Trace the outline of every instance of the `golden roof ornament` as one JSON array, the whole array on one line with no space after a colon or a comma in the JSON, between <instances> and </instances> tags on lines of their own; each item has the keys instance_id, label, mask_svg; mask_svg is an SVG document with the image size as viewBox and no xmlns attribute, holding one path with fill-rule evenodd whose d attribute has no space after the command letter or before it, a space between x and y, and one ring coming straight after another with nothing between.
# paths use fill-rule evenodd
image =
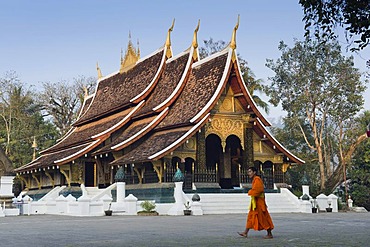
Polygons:
<instances>
[{"instance_id":1,"label":"golden roof ornament","mask_svg":"<svg viewBox=\"0 0 370 247\"><path fill-rule=\"evenodd\" d=\"M198 47L197 37L197 33L199 29L200 23L200 18L198 21L198 24L195 30L194 31L193 39L192 44L193 47L196 48Z\"/></svg>"},{"instance_id":2,"label":"golden roof ornament","mask_svg":"<svg viewBox=\"0 0 370 247\"><path fill-rule=\"evenodd\" d=\"M85 98L89 96L88 94L88 90L86 86L87 85L83 85L84 97Z\"/></svg>"},{"instance_id":3,"label":"golden roof ornament","mask_svg":"<svg viewBox=\"0 0 370 247\"><path fill-rule=\"evenodd\" d=\"M124 59L122 56L122 48L121 51L121 62L120 73L122 73L126 72L130 69L134 67L136 63L139 59L140 58L140 54L136 51L131 41L131 34L129 31L129 40L127 48L125 54Z\"/></svg>"},{"instance_id":4,"label":"golden roof ornament","mask_svg":"<svg viewBox=\"0 0 370 247\"><path fill-rule=\"evenodd\" d=\"M99 67L98 63L97 61L96 67L98 75L98 79L101 79L102 77L102 73Z\"/></svg>"},{"instance_id":5,"label":"golden roof ornament","mask_svg":"<svg viewBox=\"0 0 370 247\"><path fill-rule=\"evenodd\" d=\"M33 142L31 147L33 148L33 156L32 160L35 160L36 158L36 150L38 146L36 140L36 136L34 136Z\"/></svg>"},{"instance_id":6,"label":"golden roof ornament","mask_svg":"<svg viewBox=\"0 0 370 247\"><path fill-rule=\"evenodd\" d=\"M140 56L140 52L139 43L139 39L137 39L137 54L139 58Z\"/></svg>"},{"instance_id":7,"label":"golden roof ornament","mask_svg":"<svg viewBox=\"0 0 370 247\"><path fill-rule=\"evenodd\" d=\"M198 21L198 24L195 30L194 31L192 45L194 47L193 58L194 60L198 60L198 53L196 49L198 48L197 33L199 29L200 25L200 18Z\"/></svg>"},{"instance_id":8,"label":"golden roof ornament","mask_svg":"<svg viewBox=\"0 0 370 247\"><path fill-rule=\"evenodd\" d=\"M230 46L232 49L236 49L236 32L238 28L239 24L240 16L239 14L238 17L237 23L233 30L232 36L230 44Z\"/></svg>"},{"instance_id":9,"label":"golden roof ornament","mask_svg":"<svg viewBox=\"0 0 370 247\"><path fill-rule=\"evenodd\" d=\"M171 26L168 30L168 32L165 45L166 49L166 56L167 58L171 58L172 56L171 45L170 34L173 30L174 25L175 21L175 20L174 18Z\"/></svg>"}]
</instances>

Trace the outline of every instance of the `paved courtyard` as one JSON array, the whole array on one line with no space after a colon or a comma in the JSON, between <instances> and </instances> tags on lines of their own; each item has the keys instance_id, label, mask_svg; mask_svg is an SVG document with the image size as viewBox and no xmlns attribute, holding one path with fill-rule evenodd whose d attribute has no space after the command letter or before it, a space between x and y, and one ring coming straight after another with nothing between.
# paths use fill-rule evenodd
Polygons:
<instances>
[{"instance_id":1,"label":"paved courtyard","mask_svg":"<svg viewBox=\"0 0 370 247\"><path fill-rule=\"evenodd\" d=\"M66 246L70 247L95 246L210 246L214 247L223 246L321 246L370 246L370 213L342 212L344 213L337 213L300 214L296 213L284 214L271 214L275 226L274 239L262 239L266 232L259 232L251 231L248 239L238 236L237 232L244 229L246 215L215 215L193 216L126 216L78 217L43 215L8 217L0 218L0 246Z\"/></svg>"}]
</instances>

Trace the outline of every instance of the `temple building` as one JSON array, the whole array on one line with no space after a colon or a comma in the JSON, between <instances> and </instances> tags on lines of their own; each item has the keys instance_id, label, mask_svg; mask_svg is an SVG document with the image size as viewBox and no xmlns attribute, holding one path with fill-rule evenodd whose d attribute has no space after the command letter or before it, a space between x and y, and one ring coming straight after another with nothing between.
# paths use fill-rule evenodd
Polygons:
<instances>
[{"instance_id":1,"label":"temple building","mask_svg":"<svg viewBox=\"0 0 370 247\"><path fill-rule=\"evenodd\" d=\"M140 51L129 41L125 56L121 56L121 66L119 71L103 77L98 66L98 81L95 93L86 96L78 117L69 132L53 146L40 152L40 156L29 163L15 170L25 188L30 190L51 189L58 185L95 187L104 188L114 183L114 177L118 167L124 167L127 189L147 189L170 188L173 183L173 176L178 168L185 175L184 190L193 191L208 189L214 191L239 189L250 182L246 173L247 167L255 166L259 169L267 189L273 189L275 184L284 182L284 173L291 164L305 163L281 145L266 129L271 125L260 112L252 98L242 77L236 49L236 32L239 24L234 27L230 44L224 49L204 59L199 58L197 35L199 24L194 32L190 47L180 54L173 55L170 36L173 24L168 31L165 45L144 58L140 58Z\"/></svg>"}]
</instances>

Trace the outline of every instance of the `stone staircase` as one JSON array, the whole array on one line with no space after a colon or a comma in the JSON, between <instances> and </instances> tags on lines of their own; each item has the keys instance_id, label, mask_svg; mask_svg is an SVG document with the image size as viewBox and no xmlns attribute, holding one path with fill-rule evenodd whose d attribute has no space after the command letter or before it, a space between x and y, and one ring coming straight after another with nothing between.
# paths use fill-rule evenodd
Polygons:
<instances>
[{"instance_id":1,"label":"stone staircase","mask_svg":"<svg viewBox=\"0 0 370 247\"><path fill-rule=\"evenodd\" d=\"M88 196L91 198L101 193L104 189L100 189L97 187L85 187L87 192Z\"/></svg>"},{"instance_id":2,"label":"stone staircase","mask_svg":"<svg viewBox=\"0 0 370 247\"><path fill-rule=\"evenodd\" d=\"M201 199L203 214L234 214L247 213L249 209L250 197L245 193L234 193L225 194L221 193L217 194L211 193L209 194L199 194ZM292 196L285 193L266 193L266 202L268 209L270 213L288 213L301 212L299 204L298 198L294 199ZM193 194L186 194L191 199Z\"/></svg>"}]
</instances>

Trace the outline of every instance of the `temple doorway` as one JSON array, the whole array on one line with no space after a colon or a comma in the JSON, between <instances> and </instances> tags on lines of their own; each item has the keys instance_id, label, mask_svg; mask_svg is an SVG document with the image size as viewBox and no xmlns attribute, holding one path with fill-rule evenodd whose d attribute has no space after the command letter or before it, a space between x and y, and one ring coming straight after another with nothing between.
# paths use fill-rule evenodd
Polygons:
<instances>
[{"instance_id":1,"label":"temple doorway","mask_svg":"<svg viewBox=\"0 0 370 247\"><path fill-rule=\"evenodd\" d=\"M262 164L262 169L263 179L264 185L266 189L273 189L274 179L273 162L269 161L267 161Z\"/></svg>"},{"instance_id":2,"label":"temple doorway","mask_svg":"<svg viewBox=\"0 0 370 247\"><path fill-rule=\"evenodd\" d=\"M221 159L223 156L223 150L220 137L214 134L211 134L206 137L206 169L210 171L214 171L216 174L216 182L222 183L220 181L224 178L223 173L224 169L223 168L223 163L221 163Z\"/></svg>"},{"instance_id":3,"label":"temple doorway","mask_svg":"<svg viewBox=\"0 0 370 247\"><path fill-rule=\"evenodd\" d=\"M95 185L95 163L91 162L86 162L85 165L85 186L88 187L94 187Z\"/></svg>"},{"instance_id":4,"label":"temple doorway","mask_svg":"<svg viewBox=\"0 0 370 247\"><path fill-rule=\"evenodd\" d=\"M236 136L235 135L231 135L227 137L226 142L226 148L225 152L229 158L230 162L226 162L224 163L229 163L231 164L227 167L230 169L231 182L231 186L234 187L240 187L240 176L242 160L242 148L240 139Z\"/></svg>"}]
</instances>

